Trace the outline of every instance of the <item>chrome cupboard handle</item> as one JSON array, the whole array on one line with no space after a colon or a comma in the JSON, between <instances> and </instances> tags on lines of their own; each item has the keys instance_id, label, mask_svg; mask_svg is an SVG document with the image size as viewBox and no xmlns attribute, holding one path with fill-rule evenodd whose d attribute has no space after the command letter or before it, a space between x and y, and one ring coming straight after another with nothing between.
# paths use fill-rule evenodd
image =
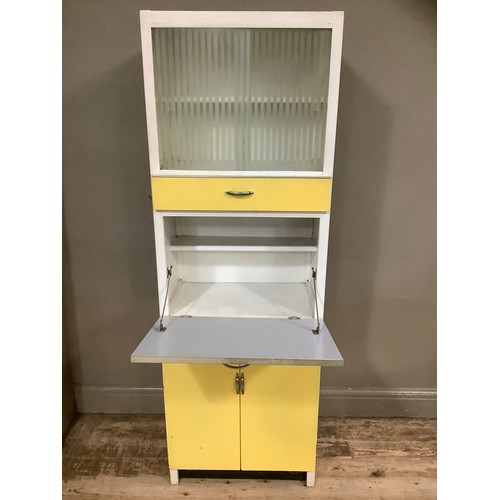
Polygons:
<instances>
[{"instance_id":1,"label":"chrome cupboard handle","mask_svg":"<svg viewBox=\"0 0 500 500\"><path fill-rule=\"evenodd\" d=\"M240 394L241 385L240 380L240 378L238 374L236 374L235 381L235 386L236 394Z\"/></svg>"},{"instance_id":2,"label":"chrome cupboard handle","mask_svg":"<svg viewBox=\"0 0 500 500\"><path fill-rule=\"evenodd\" d=\"M242 371L240 378L240 394L244 395L245 393L245 383L244 374Z\"/></svg>"},{"instance_id":3,"label":"chrome cupboard handle","mask_svg":"<svg viewBox=\"0 0 500 500\"><path fill-rule=\"evenodd\" d=\"M242 191L228 190L230 191L225 191L225 194L236 197L244 197L253 195L254 193L253 191L245 190L247 191Z\"/></svg>"}]
</instances>

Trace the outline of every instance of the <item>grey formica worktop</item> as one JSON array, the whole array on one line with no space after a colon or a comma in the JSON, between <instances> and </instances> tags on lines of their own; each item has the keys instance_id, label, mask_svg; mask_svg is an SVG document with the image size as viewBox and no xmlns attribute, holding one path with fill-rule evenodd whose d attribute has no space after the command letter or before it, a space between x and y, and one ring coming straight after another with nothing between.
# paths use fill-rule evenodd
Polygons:
<instances>
[{"instance_id":1,"label":"grey formica worktop","mask_svg":"<svg viewBox=\"0 0 500 500\"><path fill-rule=\"evenodd\" d=\"M139 363L205 363L254 364L307 365L342 366L343 359L325 324L321 322L319 334L315 335L312 331L316 326L316 320L311 319L190 317L170 316L164 319L165 331L160 331L158 320L131 356L131 361Z\"/></svg>"}]
</instances>

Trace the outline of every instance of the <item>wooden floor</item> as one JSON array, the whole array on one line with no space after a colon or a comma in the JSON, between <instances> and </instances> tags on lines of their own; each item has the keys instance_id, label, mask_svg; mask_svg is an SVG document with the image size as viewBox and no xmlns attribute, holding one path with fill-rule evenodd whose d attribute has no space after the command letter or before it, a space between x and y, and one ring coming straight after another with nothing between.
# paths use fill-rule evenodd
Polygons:
<instances>
[{"instance_id":1,"label":"wooden floor","mask_svg":"<svg viewBox=\"0 0 500 500\"><path fill-rule=\"evenodd\" d=\"M110 499L124 499L145 500L170 498L217 499L303 499L307 498L330 499L424 499L436 498L436 421L430 419L320 418L318 436L316 487L306 489L302 474L278 476L258 473L250 478L234 473L217 477L214 473L183 475L181 470L179 485L174 486L169 484L166 451L164 418L160 415L111 415L87 414L79 416L66 437L63 449L63 499L71 500Z\"/></svg>"}]
</instances>

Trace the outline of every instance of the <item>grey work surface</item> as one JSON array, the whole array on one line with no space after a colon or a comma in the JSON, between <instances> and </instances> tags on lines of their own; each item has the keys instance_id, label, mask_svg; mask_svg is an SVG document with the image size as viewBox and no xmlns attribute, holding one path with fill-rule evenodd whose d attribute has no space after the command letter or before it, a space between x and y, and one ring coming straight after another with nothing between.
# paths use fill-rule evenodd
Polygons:
<instances>
[{"instance_id":1,"label":"grey work surface","mask_svg":"<svg viewBox=\"0 0 500 500\"><path fill-rule=\"evenodd\" d=\"M325 324L321 322L320 333L316 336L312 331L316 325L316 321L311 319L241 318L197 317L182 317L170 316L163 321L167 328L163 333L159 329L158 320L131 356L131 361L138 363L204 363L306 365L343 366L343 359L332 338Z\"/></svg>"}]
</instances>

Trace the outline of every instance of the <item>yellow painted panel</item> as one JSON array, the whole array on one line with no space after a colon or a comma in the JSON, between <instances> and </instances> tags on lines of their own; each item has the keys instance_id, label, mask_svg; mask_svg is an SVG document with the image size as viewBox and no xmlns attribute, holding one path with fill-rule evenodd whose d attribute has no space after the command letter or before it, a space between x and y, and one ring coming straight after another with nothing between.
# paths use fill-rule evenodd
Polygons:
<instances>
[{"instance_id":1,"label":"yellow painted panel","mask_svg":"<svg viewBox=\"0 0 500 500\"><path fill-rule=\"evenodd\" d=\"M154 210L226 211L287 211L310 212L328 212L330 208L331 178L252 178L216 177L206 178L152 177L152 193ZM226 191L252 191L252 195L239 197L226 194Z\"/></svg>"},{"instance_id":2,"label":"yellow painted panel","mask_svg":"<svg viewBox=\"0 0 500 500\"><path fill-rule=\"evenodd\" d=\"M266 470L315 471L320 374L320 367L298 366L265 366L253 365L243 370L245 378L245 393L241 397L241 470Z\"/></svg>"},{"instance_id":3,"label":"yellow painted panel","mask_svg":"<svg viewBox=\"0 0 500 500\"><path fill-rule=\"evenodd\" d=\"M236 372L221 365L207 364L163 364L163 376L169 467L175 469L210 470L240 470L239 414L239 397L235 389L235 380Z\"/></svg>"}]
</instances>

